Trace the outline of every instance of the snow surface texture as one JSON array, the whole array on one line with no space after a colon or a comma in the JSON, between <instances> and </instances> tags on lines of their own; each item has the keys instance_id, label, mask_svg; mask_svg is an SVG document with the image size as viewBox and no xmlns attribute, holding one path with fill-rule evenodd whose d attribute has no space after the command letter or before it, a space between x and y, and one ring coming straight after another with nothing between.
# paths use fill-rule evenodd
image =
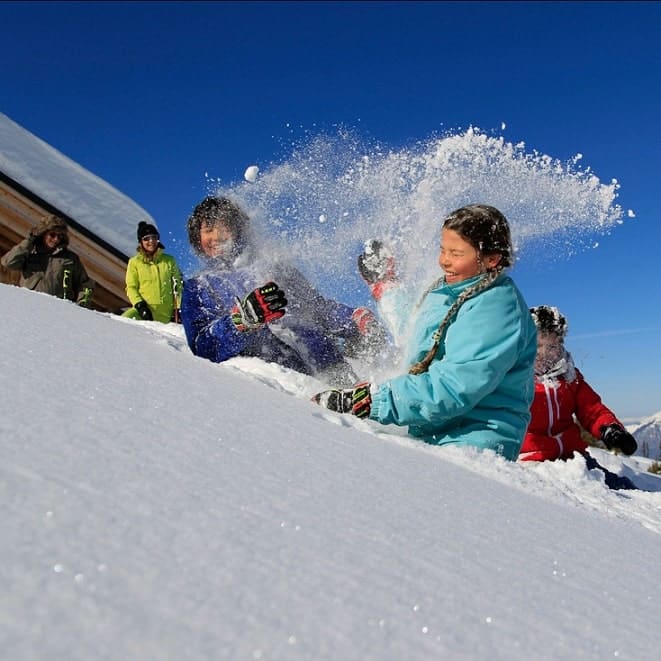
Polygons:
<instances>
[{"instance_id":1,"label":"snow surface texture","mask_svg":"<svg viewBox=\"0 0 661 661\"><path fill-rule=\"evenodd\" d=\"M627 428L635 437L638 443L638 449L637 454L661 462L661 411L651 416L642 419L639 423L627 426Z\"/></svg>"},{"instance_id":2,"label":"snow surface texture","mask_svg":"<svg viewBox=\"0 0 661 661\"><path fill-rule=\"evenodd\" d=\"M323 411L308 400L321 385L312 379L254 359L235 359L219 365L191 356L180 326L134 321L90 311L45 295L1 284L0 334L6 347L0 413L2 533L0 540L0 650L10 660L169 659L293 660L566 659L657 659L661 643L659 589L661 546L661 478L645 472L651 460L594 451L599 461L649 491L617 492L607 490L599 472L587 472L582 461L521 465L467 449L431 447L406 437L402 430Z\"/></svg>"},{"instance_id":3,"label":"snow surface texture","mask_svg":"<svg viewBox=\"0 0 661 661\"><path fill-rule=\"evenodd\" d=\"M107 183L11 120L0 112L0 171L18 182L128 256L133 255L137 246L136 230L140 220L156 225L154 219L131 199Z\"/></svg>"}]
</instances>

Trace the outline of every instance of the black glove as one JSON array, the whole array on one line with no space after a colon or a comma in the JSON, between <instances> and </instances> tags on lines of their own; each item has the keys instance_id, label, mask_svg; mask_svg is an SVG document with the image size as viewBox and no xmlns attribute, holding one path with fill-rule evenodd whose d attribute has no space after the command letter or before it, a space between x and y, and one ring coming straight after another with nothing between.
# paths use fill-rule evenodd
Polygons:
<instances>
[{"instance_id":1,"label":"black glove","mask_svg":"<svg viewBox=\"0 0 661 661\"><path fill-rule=\"evenodd\" d=\"M364 418L369 416L371 408L371 400L370 383L363 382L350 389L335 389L324 391L313 396L312 401L330 410L340 413L350 413L360 418Z\"/></svg>"},{"instance_id":2,"label":"black glove","mask_svg":"<svg viewBox=\"0 0 661 661\"><path fill-rule=\"evenodd\" d=\"M612 450L616 449L627 455L632 455L637 449L637 443L632 435L617 424L612 424L601 428L601 439L608 449Z\"/></svg>"},{"instance_id":3,"label":"black glove","mask_svg":"<svg viewBox=\"0 0 661 661\"><path fill-rule=\"evenodd\" d=\"M142 320L152 321L153 317L152 313L149 307L145 301L139 301L133 306L138 312Z\"/></svg>"},{"instance_id":4,"label":"black glove","mask_svg":"<svg viewBox=\"0 0 661 661\"><path fill-rule=\"evenodd\" d=\"M364 252L359 255L357 260L358 264L358 269L362 278L367 284L374 298L379 301L384 291L396 284L397 280L395 269L395 261L391 251L382 241L373 239L365 242L364 248Z\"/></svg>"},{"instance_id":5,"label":"black glove","mask_svg":"<svg viewBox=\"0 0 661 661\"><path fill-rule=\"evenodd\" d=\"M245 297L243 301L236 297L235 304L231 311L232 320L238 330L243 332L260 327L284 316L287 303L284 292L274 282L270 282L265 285L256 289Z\"/></svg>"}]
</instances>

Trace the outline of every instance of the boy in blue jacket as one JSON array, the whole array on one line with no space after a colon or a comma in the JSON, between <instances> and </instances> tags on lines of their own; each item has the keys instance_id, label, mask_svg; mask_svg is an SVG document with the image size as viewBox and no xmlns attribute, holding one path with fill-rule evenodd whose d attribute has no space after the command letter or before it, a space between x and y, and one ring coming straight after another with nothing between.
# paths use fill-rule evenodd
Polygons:
<instances>
[{"instance_id":1,"label":"boy in blue jacket","mask_svg":"<svg viewBox=\"0 0 661 661\"><path fill-rule=\"evenodd\" d=\"M385 332L373 313L366 308L355 309L322 296L291 263L259 254L250 234L249 218L239 206L227 198L209 196L196 206L187 223L189 241L193 249L205 262L204 271L185 281L182 298L181 317L188 343L194 354L218 363L236 356L255 356L345 387L357 382L357 377L344 355L363 357L382 348Z\"/></svg>"},{"instance_id":2,"label":"boy in blue jacket","mask_svg":"<svg viewBox=\"0 0 661 661\"><path fill-rule=\"evenodd\" d=\"M371 242L369 249L359 257L359 268L383 314L389 316L395 337L403 336L403 322L412 318L412 327L407 334L406 358L409 372L378 385L363 383L348 389L333 389L318 394L312 399L328 409L371 419L381 423L408 426L409 434L432 445L454 444L492 450L510 460L516 460L529 420L534 388L533 372L536 350L536 329L521 293L504 270L512 264L512 247L509 225L503 214L492 206L475 204L453 211L443 222L439 263L444 274L426 290L413 311L396 278L392 256L377 242Z\"/></svg>"}]
</instances>

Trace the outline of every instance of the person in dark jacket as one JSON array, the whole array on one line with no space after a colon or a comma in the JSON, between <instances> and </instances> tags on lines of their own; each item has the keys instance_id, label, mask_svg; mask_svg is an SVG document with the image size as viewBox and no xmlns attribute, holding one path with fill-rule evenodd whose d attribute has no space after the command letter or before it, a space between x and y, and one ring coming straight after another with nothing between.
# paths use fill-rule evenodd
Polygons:
<instances>
[{"instance_id":1,"label":"person in dark jacket","mask_svg":"<svg viewBox=\"0 0 661 661\"><path fill-rule=\"evenodd\" d=\"M601 440L608 449L631 455L637 450L637 444L634 438L588 383L581 372L574 364L571 354L565 349L564 341L568 328L567 319L556 307L541 305L530 309L538 333L535 372L535 393L531 408L531 419L519 455L519 461L569 460L576 454L584 456L589 469L599 469L605 473L605 482L611 489L631 489L636 488L630 480L606 470L588 452L588 443L582 438L580 425L594 437Z\"/></svg>"},{"instance_id":2,"label":"person in dark jacket","mask_svg":"<svg viewBox=\"0 0 661 661\"><path fill-rule=\"evenodd\" d=\"M0 260L5 268L21 271L19 285L32 290L49 294L56 297L73 301L84 307L89 307L95 283L89 277L78 255L68 248L69 241L68 228L64 220L55 215L47 215L30 232L26 238L7 252Z\"/></svg>"},{"instance_id":3,"label":"person in dark jacket","mask_svg":"<svg viewBox=\"0 0 661 661\"><path fill-rule=\"evenodd\" d=\"M368 308L353 308L321 295L298 269L288 261L261 254L251 235L249 217L239 206L228 198L209 196L196 206L187 222L189 242L195 253L204 260L204 270L184 283L181 316L189 346L195 355L219 363L236 356L252 356L281 365L328 382L355 383L358 379L346 357L367 358L379 352L387 341L386 332Z\"/></svg>"}]
</instances>

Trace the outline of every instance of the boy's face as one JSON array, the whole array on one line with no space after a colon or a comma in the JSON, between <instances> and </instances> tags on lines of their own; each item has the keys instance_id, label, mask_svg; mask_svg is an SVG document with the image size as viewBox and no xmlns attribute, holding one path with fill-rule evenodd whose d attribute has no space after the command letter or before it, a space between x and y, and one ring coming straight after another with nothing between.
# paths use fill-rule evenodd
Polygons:
<instances>
[{"instance_id":1,"label":"boy's face","mask_svg":"<svg viewBox=\"0 0 661 661\"><path fill-rule=\"evenodd\" d=\"M535 368L536 373L543 374L555 365L564 355L564 347L563 340L556 333L542 332L538 332L537 339L537 350Z\"/></svg>"},{"instance_id":2,"label":"boy's face","mask_svg":"<svg viewBox=\"0 0 661 661\"><path fill-rule=\"evenodd\" d=\"M52 230L46 231L43 236L43 243L47 250L52 251L59 245L63 242L64 236L62 232Z\"/></svg>"},{"instance_id":3,"label":"boy's face","mask_svg":"<svg viewBox=\"0 0 661 661\"><path fill-rule=\"evenodd\" d=\"M203 253L208 257L214 258L224 256L228 256L232 251L234 244L234 237L229 227L221 221L217 221L210 224L203 222L200 227L200 243Z\"/></svg>"}]
</instances>

